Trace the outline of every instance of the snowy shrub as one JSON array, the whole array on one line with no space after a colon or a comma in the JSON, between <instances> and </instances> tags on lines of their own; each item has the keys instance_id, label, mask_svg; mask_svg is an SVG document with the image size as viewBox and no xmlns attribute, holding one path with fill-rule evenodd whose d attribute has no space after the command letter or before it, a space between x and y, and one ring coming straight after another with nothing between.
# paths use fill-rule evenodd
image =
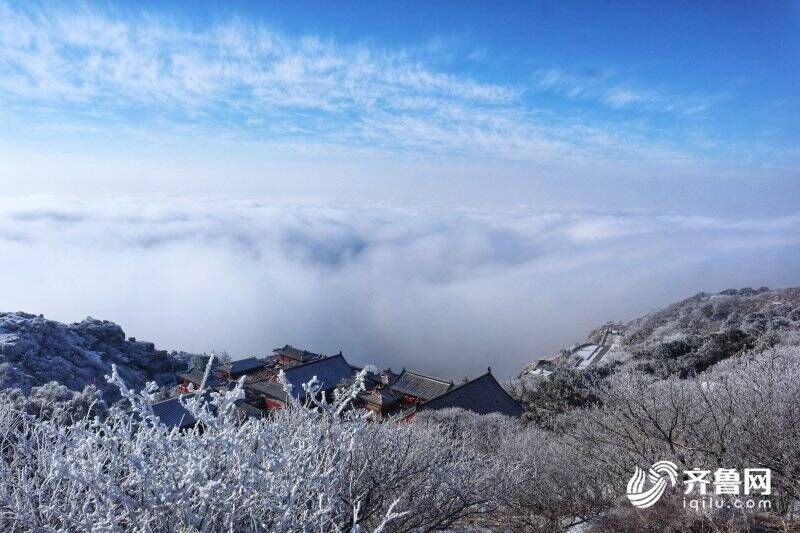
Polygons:
<instances>
[{"instance_id":1,"label":"snowy shrub","mask_svg":"<svg viewBox=\"0 0 800 533\"><path fill-rule=\"evenodd\" d=\"M551 428L556 418L568 411L597 403L598 399L592 386L611 367L595 367L589 370L579 370L567 368L558 368L545 379L537 379L519 380L513 393L523 404L526 409L525 418L540 426Z\"/></svg>"},{"instance_id":2,"label":"snowy shrub","mask_svg":"<svg viewBox=\"0 0 800 533\"><path fill-rule=\"evenodd\" d=\"M691 372L660 373L639 371L641 360L633 360L604 373L559 369L547 379L523 377L514 383L514 394L525 403L530 424L524 429L508 432L497 431L496 451L511 481L500 497L497 511L489 517L493 527L530 531L560 531L582 524L590 531L748 531L795 527L800 493L800 345L796 332L782 332L775 347L752 343L752 337L739 329L700 335L689 335L653 345L651 362L679 363L675 369L692 368ZM662 459L676 463L680 470L730 468L769 468L772 473L771 512L761 513L739 509L717 509L698 512L682 508L682 489L669 489L654 509L636 510L625 497L625 488L635 466L644 467Z\"/></svg>"},{"instance_id":3,"label":"snowy shrub","mask_svg":"<svg viewBox=\"0 0 800 533\"><path fill-rule=\"evenodd\" d=\"M795 347L783 347L760 353L748 353L722 362L709 371L691 379L672 378L661 380L633 371L617 373L596 390L601 404L587 409L572 411L558 421L558 432L580 452L582 463L603 472L607 485L620 494L635 465L647 465L659 460L671 460L682 469L703 468L712 470L723 467L758 467L772 469L773 511L788 512L800 498L800 351Z\"/></svg>"},{"instance_id":4,"label":"snowy shrub","mask_svg":"<svg viewBox=\"0 0 800 533\"><path fill-rule=\"evenodd\" d=\"M128 408L112 407L104 418L90 414L72 422L32 416L9 402L0 403L0 442L3 452L0 464L0 526L3 530L168 531L337 531L365 529L371 531L445 528L465 517L491 511L497 496L493 461L472 449L466 439L454 440L436 428L373 424L349 405L362 385L363 375L351 388L336 395L330 404L321 397L308 406L292 405L267 419L239 420L233 406L242 395L241 384L226 394L211 393L208 401L185 399L185 406L200 423L191 430L166 429L152 414L153 387L139 393L129 390L115 372L109 380L118 386ZM306 385L313 394L317 384Z\"/></svg>"},{"instance_id":5,"label":"snowy shrub","mask_svg":"<svg viewBox=\"0 0 800 533\"><path fill-rule=\"evenodd\" d=\"M497 452L505 463L514 466L507 469L509 478L492 525L498 529L511 529L517 531L538 531L545 532L562 531L595 518L609 508L618 494L611 491L603 469L584 460L582 446L577 446L571 440L531 425L526 429L504 437L498 444Z\"/></svg>"},{"instance_id":6,"label":"snowy shrub","mask_svg":"<svg viewBox=\"0 0 800 533\"><path fill-rule=\"evenodd\" d=\"M0 393L0 401L8 402L16 409L42 419L51 419L61 424L70 424L90 416L106 417L108 408L100 392L96 387L86 386L82 392L75 392L56 382L50 382L38 387L33 387L27 396L17 389L9 389Z\"/></svg>"}]
</instances>

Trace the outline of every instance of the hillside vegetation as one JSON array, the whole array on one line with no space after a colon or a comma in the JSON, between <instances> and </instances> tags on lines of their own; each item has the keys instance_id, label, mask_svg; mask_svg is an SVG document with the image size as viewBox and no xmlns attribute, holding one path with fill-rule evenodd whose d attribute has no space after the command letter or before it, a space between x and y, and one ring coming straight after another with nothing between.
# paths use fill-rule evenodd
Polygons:
<instances>
[{"instance_id":1,"label":"hillside vegetation","mask_svg":"<svg viewBox=\"0 0 800 533\"><path fill-rule=\"evenodd\" d=\"M730 289L714 294L702 292L627 323L626 345L640 348L660 342L669 342L695 335L701 336L737 329L755 337L785 332L797 328L800 323L800 288L771 289L764 287L757 289Z\"/></svg>"},{"instance_id":2,"label":"hillside vegetation","mask_svg":"<svg viewBox=\"0 0 800 533\"><path fill-rule=\"evenodd\" d=\"M622 349L630 355L630 362L643 372L663 377L674 375L684 378L705 370L720 361L752 349L763 350L783 342L786 337L800 331L800 289L794 288L773 290L762 289L730 289L716 294L700 293L631 322L627 326Z\"/></svg>"},{"instance_id":3,"label":"hillside vegetation","mask_svg":"<svg viewBox=\"0 0 800 533\"><path fill-rule=\"evenodd\" d=\"M82 397L66 402L33 395L24 406L13 394L0 404L0 502L0 525L4 530L267 531L428 531L455 528L555 532L578 526L589 532L778 531L797 530L796 508L800 503L800 338L797 328L797 289L726 291L718 295L698 295L626 324L616 355L586 368L556 367L549 376L528 374L508 385L527 406L523 420L493 415L481 416L457 410L419 413L412 423L371 423L349 403L359 390L360 379L338 391L333 403L293 404L267 418L239 418L232 407L242 388L208 396L213 407L190 399L185 405L202 424L183 431L167 429L152 414L155 387L133 392L116 373L107 385L120 388L123 401L109 407ZM626 487L637 466L646 469L657 461L673 461L680 470L759 467L772 470L772 494L763 497L770 507L751 509L728 506L697 511L683 506L683 486L669 487L653 508L636 510L626 498ZM734 503L734 496L721 495L723 502Z\"/></svg>"}]
</instances>

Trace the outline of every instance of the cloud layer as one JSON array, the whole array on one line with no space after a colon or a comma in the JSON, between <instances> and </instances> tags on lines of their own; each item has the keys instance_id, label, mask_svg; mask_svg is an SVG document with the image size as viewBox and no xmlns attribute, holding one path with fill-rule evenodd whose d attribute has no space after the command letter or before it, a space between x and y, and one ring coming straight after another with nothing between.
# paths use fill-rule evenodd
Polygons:
<instances>
[{"instance_id":1,"label":"cloud layer","mask_svg":"<svg viewBox=\"0 0 800 533\"><path fill-rule=\"evenodd\" d=\"M386 206L363 207L300 202L268 203L221 200L110 201L89 203L19 198L0 207L0 273L4 279L3 310L24 310L71 322L88 315L118 321L128 333L165 347L192 350L226 349L236 356L268 353L274 346L290 343L330 353L343 349L356 363L414 367L447 376L475 375L489 365L503 375L515 374L524 363L582 338L591 327L610 319L626 319L700 290L719 290L730 286L795 285L800 267L800 217L737 220L636 213L440 210Z\"/></svg>"}]
</instances>

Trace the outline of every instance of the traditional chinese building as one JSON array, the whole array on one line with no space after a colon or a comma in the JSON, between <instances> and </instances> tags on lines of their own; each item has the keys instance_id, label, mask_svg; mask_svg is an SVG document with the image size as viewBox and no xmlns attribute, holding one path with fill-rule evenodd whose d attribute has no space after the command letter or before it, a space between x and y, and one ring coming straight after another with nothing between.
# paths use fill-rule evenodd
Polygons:
<instances>
[{"instance_id":1,"label":"traditional chinese building","mask_svg":"<svg viewBox=\"0 0 800 533\"><path fill-rule=\"evenodd\" d=\"M309 351L298 349L288 344L283 347L274 349L273 352L280 364L285 365L303 364L323 358L321 354L314 353Z\"/></svg>"},{"instance_id":2,"label":"traditional chinese building","mask_svg":"<svg viewBox=\"0 0 800 533\"><path fill-rule=\"evenodd\" d=\"M232 361L221 366L219 370L219 374L222 379L229 379L236 380L243 376L255 373L263 369L268 364L265 360L254 357L234 361Z\"/></svg>"},{"instance_id":3,"label":"traditional chinese building","mask_svg":"<svg viewBox=\"0 0 800 533\"><path fill-rule=\"evenodd\" d=\"M184 407L181 397L176 397L152 405L153 413L159 421L168 428L188 429L194 427L197 422L193 415Z\"/></svg>"},{"instance_id":4,"label":"traditional chinese building","mask_svg":"<svg viewBox=\"0 0 800 533\"><path fill-rule=\"evenodd\" d=\"M522 415L523 410L519 403L499 384L490 371L477 378L461 385L452 388L440 395L418 406L416 412L427 410L436 410L450 408L459 408L480 414L499 413L507 416L518 417Z\"/></svg>"},{"instance_id":5,"label":"traditional chinese building","mask_svg":"<svg viewBox=\"0 0 800 533\"><path fill-rule=\"evenodd\" d=\"M182 372L175 373L178 381L178 394L185 394L193 391L199 390L203 381L205 371L195 368ZM224 385L224 380L221 379L217 371L211 371L209 374L205 384L205 389L218 389Z\"/></svg>"},{"instance_id":6,"label":"traditional chinese building","mask_svg":"<svg viewBox=\"0 0 800 533\"><path fill-rule=\"evenodd\" d=\"M283 369L285 379L291 386L291 396L302 403L307 400L303 385L316 378L321 394L328 394L332 391L344 380L352 377L353 371L341 353L335 356L314 360L310 362ZM260 404L266 409L276 409L285 407L289 403L290 398L279 381L274 380L253 383L246 385L246 391L251 400Z\"/></svg>"},{"instance_id":7,"label":"traditional chinese building","mask_svg":"<svg viewBox=\"0 0 800 533\"><path fill-rule=\"evenodd\" d=\"M185 406L184 402L191 398L193 394L186 394L181 396L169 399L152 405L153 413L160 422L170 429L177 428L181 430L193 428L198 422ZM237 400L235 403L236 412L239 416L239 421L243 421L250 417L260 418L264 416L264 412L260 409L242 400ZM207 392L198 396L205 408L214 411L214 406L209 402L210 397Z\"/></svg>"},{"instance_id":8,"label":"traditional chinese building","mask_svg":"<svg viewBox=\"0 0 800 533\"><path fill-rule=\"evenodd\" d=\"M404 369L394 381L390 388L392 392L398 394L405 405L414 405L428 401L441 395L449 390L454 386L453 382L411 371Z\"/></svg>"},{"instance_id":9,"label":"traditional chinese building","mask_svg":"<svg viewBox=\"0 0 800 533\"><path fill-rule=\"evenodd\" d=\"M387 388L380 387L370 390L361 392L358 397L363 408L382 416L393 413L400 405L401 396Z\"/></svg>"},{"instance_id":10,"label":"traditional chinese building","mask_svg":"<svg viewBox=\"0 0 800 533\"><path fill-rule=\"evenodd\" d=\"M258 415L261 409L266 410L284 408L293 398L302 403L307 400L303 385L316 378L322 394L328 394L362 369L349 365L341 353L328 357L286 345L274 350L274 355L263 359L252 357L215 366L206 379L205 390L223 390L234 386L237 379L245 377L246 398L240 409L243 415L250 416ZM418 411L441 409L456 407L482 414L499 413L511 416L521 416L521 406L505 391L492 375L490 371L476 379L457 386L451 381L404 369L399 375L387 369L381 371L369 366L364 381L365 389L358 396L355 404L381 416L403 412L410 419ZM185 394L199 389L204 377L204 370L194 368L176 374L180 383L178 393ZM184 414L179 401L160 406L166 419L173 421ZM291 398L286 392L277 377L282 370L291 388Z\"/></svg>"}]
</instances>

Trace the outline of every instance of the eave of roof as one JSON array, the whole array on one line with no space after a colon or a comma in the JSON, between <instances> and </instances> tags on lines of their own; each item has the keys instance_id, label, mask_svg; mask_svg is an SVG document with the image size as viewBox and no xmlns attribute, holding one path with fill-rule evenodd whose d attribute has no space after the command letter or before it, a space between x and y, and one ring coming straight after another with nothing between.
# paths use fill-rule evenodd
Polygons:
<instances>
[{"instance_id":1,"label":"eave of roof","mask_svg":"<svg viewBox=\"0 0 800 533\"><path fill-rule=\"evenodd\" d=\"M419 410L431 409L460 408L481 414L498 413L510 416L517 417L522 415L522 409L519 403L505 391L490 372L483 375L462 385L457 386L437 397L420 405Z\"/></svg>"},{"instance_id":2,"label":"eave of roof","mask_svg":"<svg viewBox=\"0 0 800 533\"><path fill-rule=\"evenodd\" d=\"M153 413L161 423L170 428L177 427L181 429L191 427L195 425L197 421L187 409L183 405L180 398L172 398L152 405Z\"/></svg>"},{"instance_id":3,"label":"eave of roof","mask_svg":"<svg viewBox=\"0 0 800 533\"><path fill-rule=\"evenodd\" d=\"M359 397L365 401L374 405L387 406L397 403L400 399L400 395L386 389L374 389L369 391L364 391L359 394Z\"/></svg>"},{"instance_id":4,"label":"eave of roof","mask_svg":"<svg viewBox=\"0 0 800 533\"><path fill-rule=\"evenodd\" d=\"M198 385L201 384L205 373L196 369L194 369L187 372L180 372L175 374L177 378L185 380ZM209 386L219 386L223 381L214 376L213 370L209 375L206 384Z\"/></svg>"},{"instance_id":5,"label":"eave of roof","mask_svg":"<svg viewBox=\"0 0 800 533\"><path fill-rule=\"evenodd\" d=\"M266 361L253 357L240 360L234 361L225 366L227 371L232 374L238 374L252 370L260 369L266 365Z\"/></svg>"},{"instance_id":6,"label":"eave of roof","mask_svg":"<svg viewBox=\"0 0 800 533\"><path fill-rule=\"evenodd\" d=\"M289 399L288 398L282 384L278 382L270 381L266 381L262 382L259 382L247 385L247 388L251 389L251 390L269 397L275 399L285 402Z\"/></svg>"},{"instance_id":7,"label":"eave of roof","mask_svg":"<svg viewBox=\"0 0 800 533\"><path fill-rule=\"evenodd\" d=\"M292 396L301 400L305 394L302 386L316 376L321 386L320 392L327 392L334 389L342 379L352 376L352 369L341 353L335 356L329 357L290 367L283 370L285 379L292 387ZM286 396L282 384L276 381L265 381L246 385L252 390L280 400L285 401Z\"/></svg>"},{"instance_id":8,"label":"eave of roof","mask_svg":"<svg viewBox=\"0 0 800 533\"><path fill-rule=\"evenodd\" d=\"M322 355L302 349L299 349L287 344L283 347L275 348L273 352L280 355L303 362L310 362L324 357Z\"/></svg>"},{"instance_id":9,"label":"eave of roof","mask_svg":"<svg viewBox=\"0 0 800 533\"><path fill-rule=\"evenodd\" d=\"M394 381L390 388L395 392L410 395L427 401L436 397L451 389L453 385L452 381L448 381L416 372L407 370L403 370L400 374Z\"/></svg>"}]
</instances>

